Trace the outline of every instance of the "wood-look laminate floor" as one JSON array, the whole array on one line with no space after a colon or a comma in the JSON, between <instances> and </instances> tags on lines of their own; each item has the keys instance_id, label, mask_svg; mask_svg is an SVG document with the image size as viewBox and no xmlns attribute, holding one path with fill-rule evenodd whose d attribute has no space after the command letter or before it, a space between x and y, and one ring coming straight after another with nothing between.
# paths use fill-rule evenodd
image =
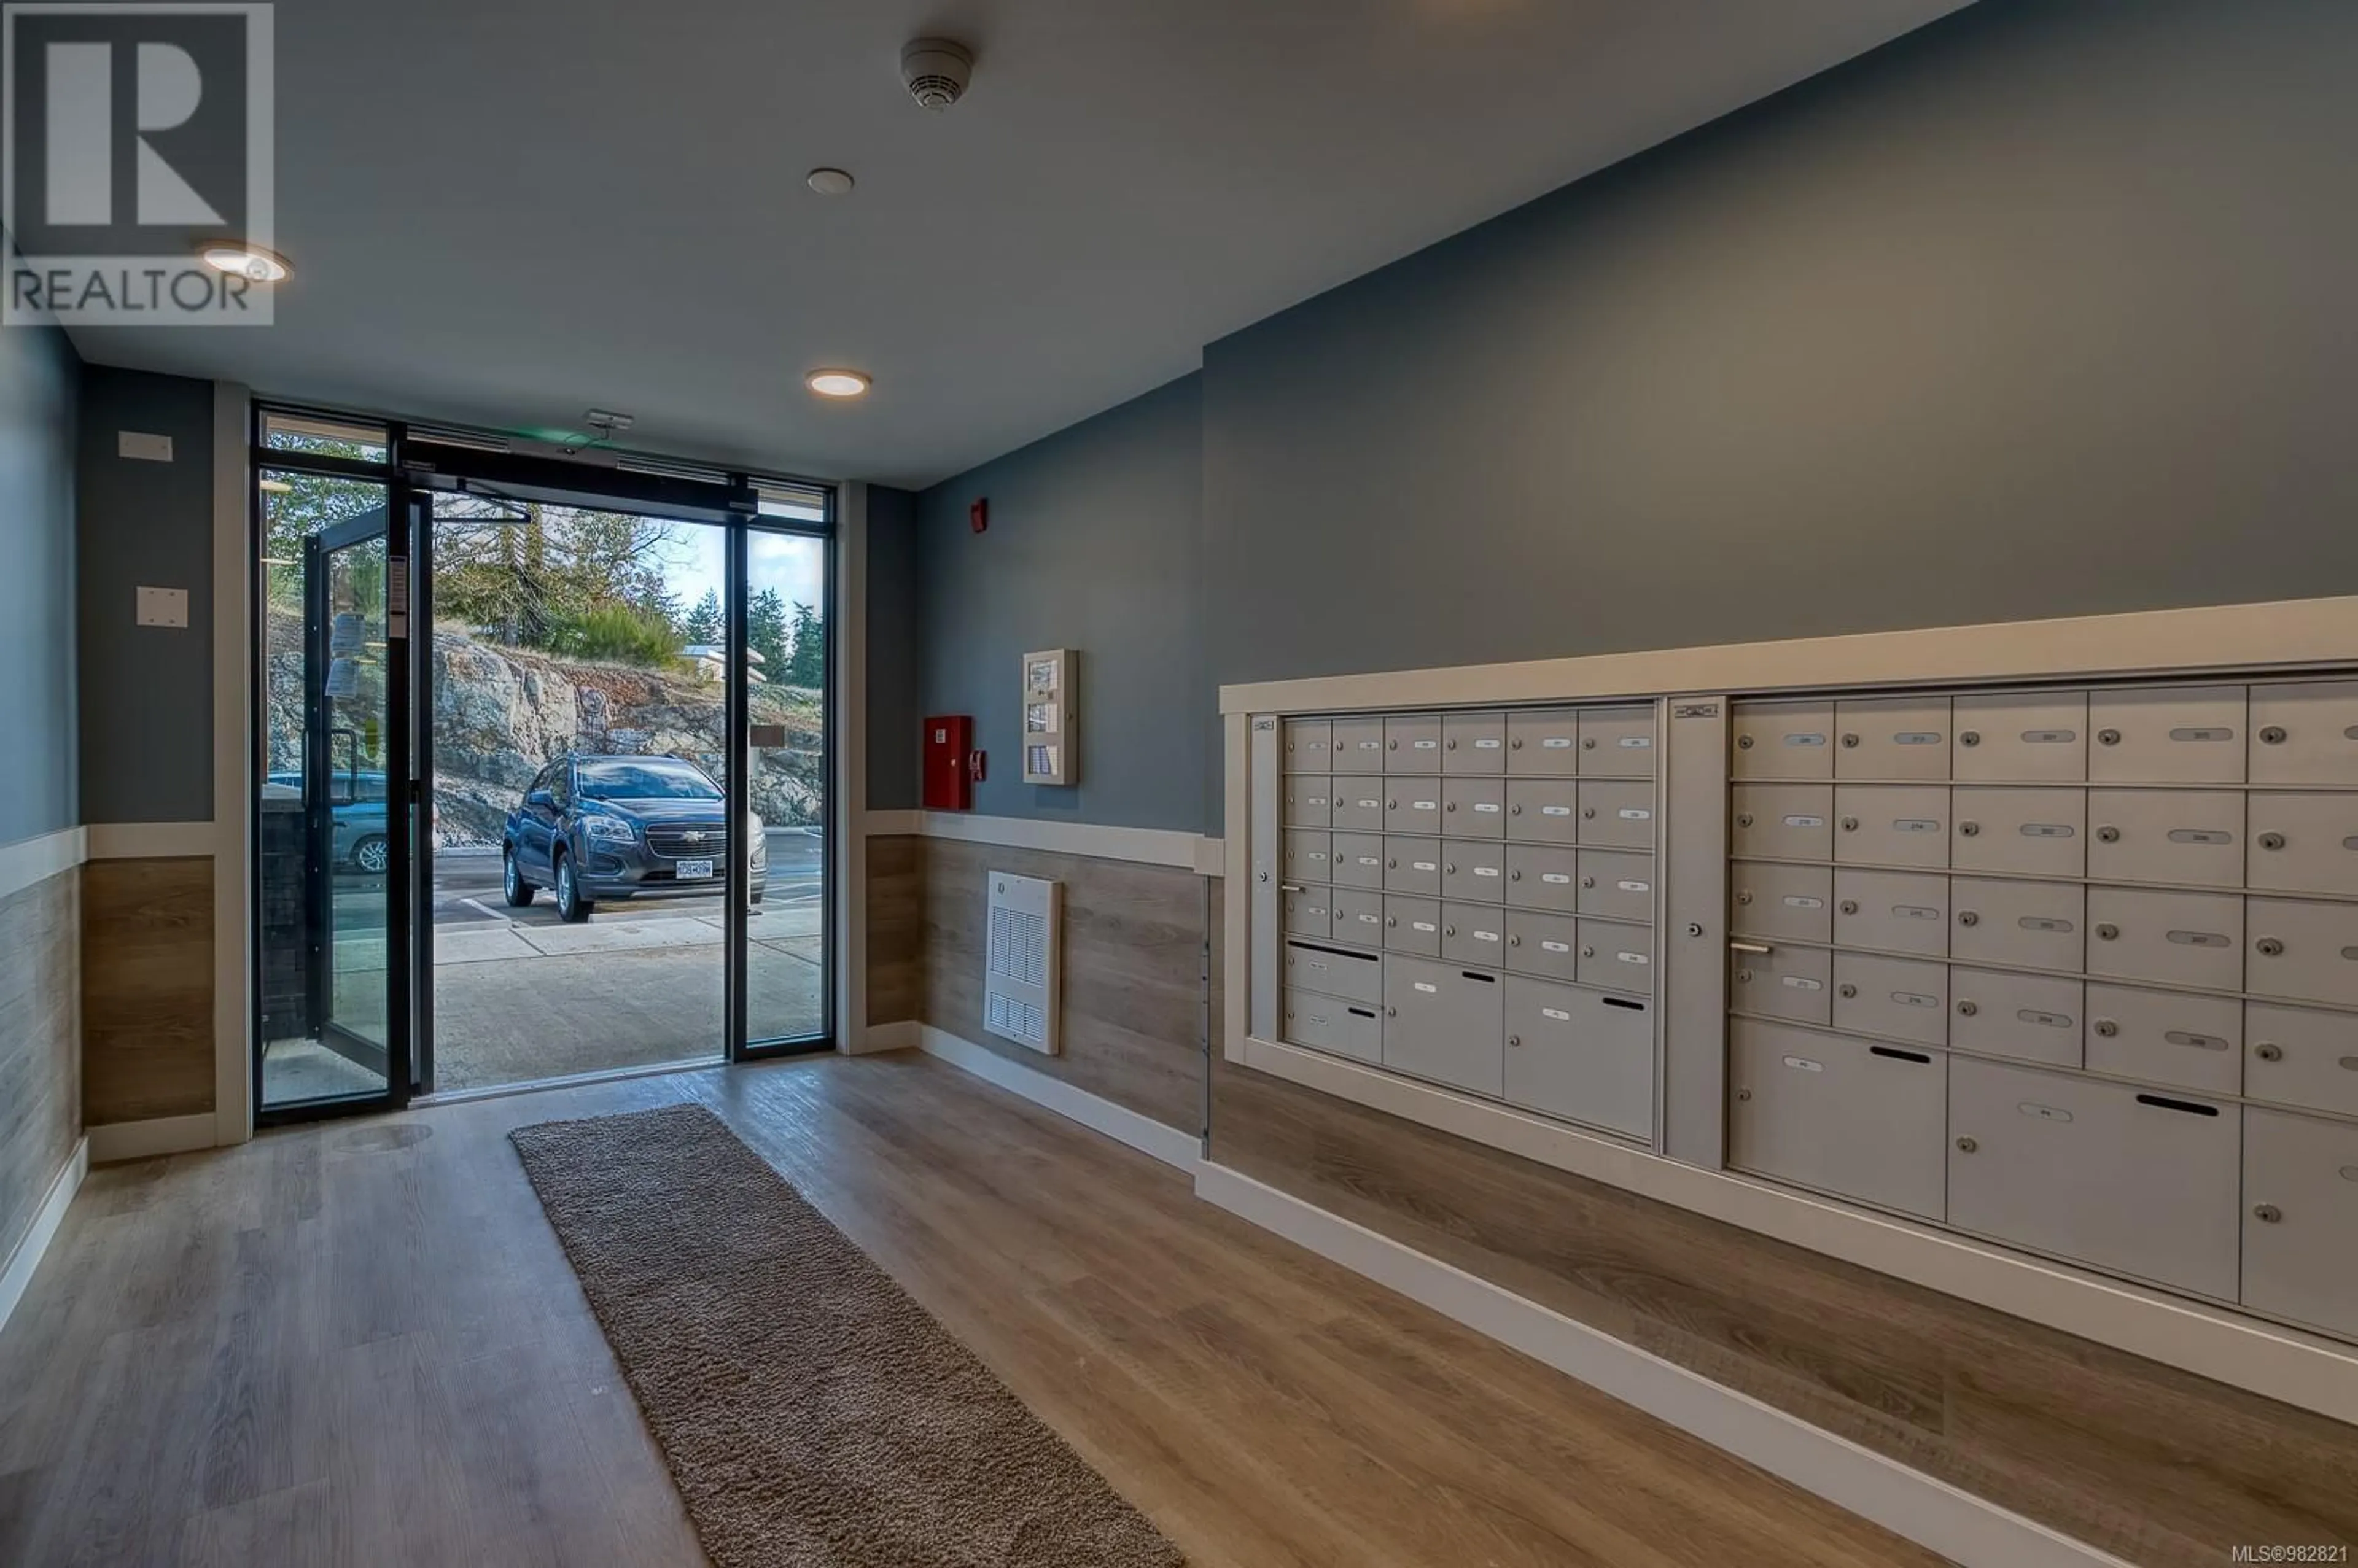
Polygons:
<instances>
[{"instance_id":1,"label":"wood-look laminate floor","mask_svg":"<svg viewBox=\"0 0 2358 1568\"><path fill-rule=\"evenodd\" d=\"M700 1098L719 1112L1205 1568L1771 1564L1922 1564L1934 1558L1198 1201L1184 1176L929 1058L819 1059L614 1083L274 1132L243 1148L94 1171L0 1343L0 1563L663 1565L703 1561L665 1469L503 1134L517 1124Z\"/></svg>"}]
</instances>

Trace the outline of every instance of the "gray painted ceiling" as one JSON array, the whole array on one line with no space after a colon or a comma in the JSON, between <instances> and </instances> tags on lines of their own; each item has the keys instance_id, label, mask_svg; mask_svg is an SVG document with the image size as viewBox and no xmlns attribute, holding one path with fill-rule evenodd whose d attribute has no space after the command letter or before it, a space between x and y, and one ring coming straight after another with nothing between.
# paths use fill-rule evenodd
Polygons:
<instances>
[{"instance_id":1,"label":"gray painted ceiling","mask_svg":"<svg viewBox=\"0 0 2358 1568\"><path fill-rule=\"evenodd\" d=\"M1958 0L788 0L725 5L620 0L289 0L276 7L279 246L298 267L265 330L81 330L74 340L88 360L239 380L270 394L508 428L576 427L590 406L633 413L631 446L829 476L928 483L1195 369L1202 344L1958 8ZM939 115L911 103L898 81L898 46L936 30L970 41L978 62L968 99ZM858 404L821 404L800 383L818 364L865 368L877 385ZM848 168L859 189L833 200L806 189L809 168Z\"/></svg>"}]
</instances>

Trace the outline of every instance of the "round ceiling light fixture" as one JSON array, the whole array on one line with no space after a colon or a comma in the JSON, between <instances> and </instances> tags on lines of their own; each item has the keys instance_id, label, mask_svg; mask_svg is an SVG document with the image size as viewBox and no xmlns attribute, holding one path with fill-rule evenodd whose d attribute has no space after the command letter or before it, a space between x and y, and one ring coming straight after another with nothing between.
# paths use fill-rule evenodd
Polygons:
<instances>
[{"instance_id":1,"label":"round ceiling light fixture","mask_svg":"<svg viewBox=\"0 0 2358 1568\"><path fill-rule=\"evenodd\" d=\"M200 248L199 255L205 264L224 274L242 276L257 283L276 283L291 276L292 266L283 256L265 249L241 242L220 241L208 243Z\"/></svg>"},{"instance_id":2,"label":"round ceiling light fixture","mask_svg":"<svg viewBox=\"0 0 2358 1568\"><path fill-rule=\"evenodd\" d=\"M811 170L806 178L810 189L820 195L833 197L848 194L854 189L855 179L848 171L831 168L818 168Z\"/></svg>"},{"instance_id":3,"label":"round ceiling light fixture","mask_svg":"<svg viewBox=\"0 0 2358 1568\"><path fill-rule=\"evenodd\" d=\"M806 378L807 387L814 393L826 397L841 399L857 397L865 394L871 386L871 378L863 373L844 369L822 369L810 372Z\"/></svg>"}]
</instances>

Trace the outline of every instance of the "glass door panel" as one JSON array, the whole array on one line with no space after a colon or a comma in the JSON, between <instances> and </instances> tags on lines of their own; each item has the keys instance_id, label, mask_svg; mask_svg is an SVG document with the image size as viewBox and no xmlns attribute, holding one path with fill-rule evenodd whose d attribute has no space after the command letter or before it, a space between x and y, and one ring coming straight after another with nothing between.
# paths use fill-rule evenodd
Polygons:
<instances>
[{"instance_id":1,"label":"glass door panel","mask_svg":"<svg viewBox=\"0 0 2358 1568\"><path fill-rule=\"evenodd\" d=\"M752 1049L826 1037L828 1033L828 837L830 645L827 615L828 548L822 536L757 528L749 531L746 552L746 611L749 802L755 838L746 945L747 1042Z\"/></svg>"}]
</instances>

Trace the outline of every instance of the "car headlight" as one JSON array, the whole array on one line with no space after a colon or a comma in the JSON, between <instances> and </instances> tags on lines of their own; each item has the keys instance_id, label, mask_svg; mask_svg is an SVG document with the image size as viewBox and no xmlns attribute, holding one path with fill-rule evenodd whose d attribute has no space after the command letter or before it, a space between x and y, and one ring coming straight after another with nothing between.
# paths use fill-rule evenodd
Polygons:
<instances>
[{"instance_id":1,"label":"car headlight","mask_svg":"<svg viewBox=\"0 0 2358 1568\"><path fill-rule=\"evenodd\" d=\"M751 849L750 861L751 867L756 871L766 868L767 855L766 836L762 819L756 815L749 816Z\"/></svg>"},{"instance_id":2,"label":"car headlight","mask_svg":"<svg viewBox=\"0 0 2358 1568\"><path fill-rule=\"evenodd\" d=\"M618 818L605 816L590 816L583 818L586 832L594 838L628 842L634 841L635 832L631 825Z\"/></svg>"}]
</instances>

